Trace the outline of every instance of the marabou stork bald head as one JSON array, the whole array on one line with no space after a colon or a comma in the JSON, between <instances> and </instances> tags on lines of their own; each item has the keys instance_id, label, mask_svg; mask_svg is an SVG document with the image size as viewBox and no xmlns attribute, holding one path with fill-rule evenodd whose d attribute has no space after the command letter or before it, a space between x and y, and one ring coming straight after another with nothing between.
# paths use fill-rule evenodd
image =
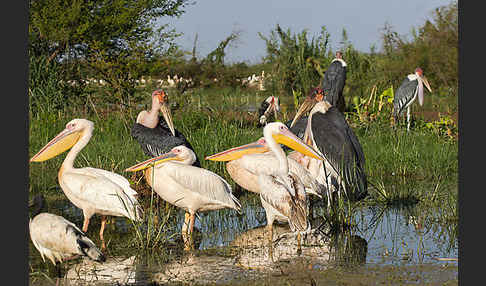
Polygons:
<instances>
[{"instance_id":1,"label":"marabou stork bald head","mask_svg":"<svg viewBox=\"0 0 486 286\"><path fill-rule=\"evenodd\" d=\"M166 94L164 90L160 89L159 90L155 90L152 94L152 105L155 106L159 106L161 112L170 129L174 137L175 135L175 131L170 110L169 103L168 95Z\"/></svg>"},{"instance_id":2,"label":"marabou stork bald head","mask_svg":"<svg viewBox=\"0 0 486 286\"><path fill-rule=\"evenodd\" d=\"M317 87L312 89L309 93L299 109L296 114L291 124L292 128L296 122L305 114L311 110L317 103L323 101L324 99L325 93L323 89L319 86Z\"/></svg>"}]
</instances>

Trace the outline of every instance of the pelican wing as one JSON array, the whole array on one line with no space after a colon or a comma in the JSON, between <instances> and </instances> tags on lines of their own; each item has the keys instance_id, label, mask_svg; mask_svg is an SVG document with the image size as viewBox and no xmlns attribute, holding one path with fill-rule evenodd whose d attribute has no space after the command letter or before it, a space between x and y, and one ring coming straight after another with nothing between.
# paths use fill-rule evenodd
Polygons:
<instances>
[{"instance_id":1,"label":"pelican wing","mask_svg":"<svg viewBox=\"0 0 486 286\"><path fill-rule=\"evenodd\" d=\"M394 96L393 105L394 103L394 115L397 116L401 114L405 108L414 98L417 91L418 85L418 79L410 80L407 76L403 81L399 88L395 91Z\"/></svg>"},{"instance_id":2,"label":"pelican wing","mask_svg":"<svg viewBox=\"0 0 486 286\"><path fill-rule=\"evenodd\" d=\"M267 175L259 175L260 193L260 199L266 202L281 214L282 216L287 217L292 230L304 231L307 227L306 195L302 185L294 175L283 178L277 176Z\"/></svg>"},{"instance_id":3,"label":"pelican wing","mask_svg":"<svg viewBox=\"0 0 486 286\"><path fill-rule=\"evenodd\" d=\"M342 92L345 84L346 78L346 67L341 64L341 62L336 60L331 63L329 67L326 71L322 80L321 86L324 91L326 96L326 100L333 106L337 106L338 100L341 95L342 97Z\"/></svg>"},{"instance_id":4,"label":"pelican wing","mask_svg":"<svg viewBox=\"0 0 486 286\"><path fill-rule=\"evenodd\" d=\"M328 161L334 168L340 176L342 176L346 184L354 187L359 198L365 194L367 189L367 182L365 172L365 157L361 145L353 131L347 123L341 112L336 107L332 107L325 113L317 112L312 115L312 133L315 144Z\"/></svg>"},{"instance_id":5,"label":"pelican wing","mask_svg":"<svg viewBox=\"0 0 486 286\"><path fill-rule=\"evenodd\" d=\"M65 173L62 178L65 184L70 188L80 190L75 192L75 197L96 209L100 212L120 216L124 216L134 220L140 219L141 217L142 210L137 200L134 196L135 191L131 192L127 192L124 188L108 177L102 174L99 170L93 171L94 168L82 168L80 172Z\"/></svg>"},{"instance_id":6,"label":"pelican wing","mask_svg":"<svg viewBox=\"0 0 486 286\"><path fill-rule=\"evenodd\" d=\"M228 182L218 175L208 170L194 166L177 163L168 163L172 165L171 168L165 168L164 172L186 189L197 193L212 200L220 202L228 207L236 210L240 210L241 206L240 202L232 193L231 187Z\"/></svg>"},{"instance_id":7,"label":"pelican wing","mask_svg":"<svg viewBox=\"0 0 486 286\"><path fill-rule=\"evenodd\" d=\"M176 129L175 130L175 136L173 136L165 120L162 116L159 116L159 124L154 128L149 128L135 122L131 130L131 136L137 140L141 146L145 154L150 157L156 157L168 152L174 147L181 145L186 146L192 150L194 150L183 134ZM194 166L201 166L198 158L197 157Z\"/></svg>"},{"instance_id":8,"label":"pelican wing","mask_svg":"<svg viewBox=\"0 0 486 286\"><path fill-rule=\"evenodd\" d=\"M116 173L101 169L88 167L86 167L82 169L85 169L89 171L89 172L93 172L106 177L118 185L129 195L137 195L138 193L134 190L131 188L130 183L126 178Z\"/></svg>"}]
</instances>

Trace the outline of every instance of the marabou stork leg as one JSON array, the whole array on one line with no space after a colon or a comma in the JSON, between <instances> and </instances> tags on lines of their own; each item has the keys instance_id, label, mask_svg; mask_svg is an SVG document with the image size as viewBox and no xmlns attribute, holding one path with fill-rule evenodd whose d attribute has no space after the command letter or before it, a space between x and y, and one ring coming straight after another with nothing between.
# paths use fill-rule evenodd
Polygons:
<instances>
[{"instance_id":1,"label":"marabou stork leg","mask_svg":"<svg viewBox=\"0 0 486 286\"><path fill-rule=\"evenodd\" d=\"M409 131L410 127L410 116L411 118L410 111L410 106L408 106L407 109L407 131Z\"/></svg>"},{"instance_id":2,"label":"marabou stork leg","mask_svg":"<svg viewBox=\"0 0 486 286\"><path fill-rule=\"evenodd\" d=\"M106 248L106 247L103 235L104 230L106 223L106 219L107 219L105 215L102 215L101 218L101 225L99 235L100 235L100 239L102 243L101 248L101 250L105 250Z\"/></svg>"}]
</instances>

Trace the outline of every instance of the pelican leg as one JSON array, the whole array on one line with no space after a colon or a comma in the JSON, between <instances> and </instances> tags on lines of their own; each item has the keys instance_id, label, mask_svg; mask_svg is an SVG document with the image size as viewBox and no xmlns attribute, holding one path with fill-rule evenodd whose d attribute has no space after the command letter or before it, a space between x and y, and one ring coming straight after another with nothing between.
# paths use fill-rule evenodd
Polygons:
<instances>
[{"instance_id":1,"label":"pelican leg","mask_svg":"<svg viewBox=\"0 0 486 286\"><path fill-rule=\"evenodd\" d=\"M104 230L106 223L106 216L102 215L101 218L101 225L99 235L100 235L100 239L102 243L101 249L104 250L106 249L106 247L103 235Z\"/></svg>"},{"instance_id":2,"label":"pelican leg","mask_svg":"<svg viewBox=\"0 0 486 286\"><path fill-rule=\"evenodd\" d=\"M297 234L297 241L298 245L297 254L300 256L302 254L301 241L301 234L299 231Z\"/></svg>"},{"instance_id":3,"label":"pelican leg","mask_svg":"<svg viewBox=\"0 0 486 286\"><path fill-rule=\"evenodd\" d=\"M268 239L269 257L272 261L274 260L273 257L273 223L269 223L271 224L267 224L267 229Z\"/></svg>"},{"instance_id":4,"label":"pelican leg","mask_svg":"<svg viewBox=\"0 0 486 286\"><path fill-rule=\"evenodd\" d=\"M188 230L190 223L190 214L187 212L186 211L184 222L181 231L184 244L184 250L190 250L190 245L188 235Z\"/></svg>"},{"instance_id":5,"label":"pelican leg","mask_svg":"<svg viewBox=\"0 0 486 286\"><path fill-rule=\"evenodd\" d=\"M84 219L82 231L85 233L87 232L90 219L90 217L89 217L85 215L84 214Z\"/></svg>"},{"instance_id":6,"label":"pelican leg","mask_svg":"<svg viewBox=\"0 0 486 286\"><path fill-rule=\"evenodd\" d=\"M190 216L190 220L189 237L191 249L194 249L194 243L193 232L195 220L195 213L191 213Z\"/></svg>"}]
</instances>

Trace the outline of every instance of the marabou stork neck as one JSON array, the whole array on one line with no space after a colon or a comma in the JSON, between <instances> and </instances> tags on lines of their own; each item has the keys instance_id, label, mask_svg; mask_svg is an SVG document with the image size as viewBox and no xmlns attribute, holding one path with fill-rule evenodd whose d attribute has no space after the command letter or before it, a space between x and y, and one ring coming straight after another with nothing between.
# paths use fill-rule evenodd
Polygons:
<instances>
[{"instance_id":1,"label":"marabou stork neck","mask_svg":"<svg viewBox=\"0 0 486 286\"><path fill-rule=\"evenodd\" d=\"M86 235L76 225L62 217L57 215L45 212L40 213L46 206L44 197L41 195L36 195L28 207L34 207L29 223L29 233L34 246L39 252L44 263L46 256L55 266L57 261L62 262L78 255L86 256L95 261L104 262L106 259L104 255Z\"/></svg>"},{"instance_id":2,"label":"marabou stork neck","mask_svg":"<svg viewBox=\"0 0 486 286\"><path fill-rule=\"evenodd\" d=\"M345 61L343 60L341 51L336 51L336 58L332 61L330 65L326 71L320 85L324 91L325 99L332 105L337 107L341 112L345 112L345 101L343 95L343 91L346 79L346 71L347 65Z\"/></svg>"},{"instance_id":3,"label":"marabou stork neck","mask_svg":"<svg viewBox=\"0 0 486 286\"><path fill-rule=\"evenodd\" d=\"M40 162L48 160L70 149L64 160L58 173L58 180L62 190L70 201L77 207L83 211L84 221L82 231L87 232L90 219L94 214L101 214L101 225L99 234L102 242L102 249L106 248L103 236L103 232L105 227L107 215L114 216L126 217L132 220L141 221L142 217L143 211L139 203L135 197L136 191L131 188L128 180L119 174L101 169L88 167L80 168L74 168L74 161L79 152L87 145L92 135L94 128L94 122L84 119L74 119L67 123L65 129L50 141L36 154L30 160L30 162Z\"/></svg>"},{"instance_id":4,"label":"marabou stork neck","mask_svg":"<svg viewBox=\"0 0 486 286\"><path fill-rule=\"evenodd\" d=\"M410 115L411 104L416 100L417 96L419 103L422 107L424 98L423 87L424 83L429 92L432 92L431 88L421 68L417 67L414 74L410 74L405 78L400 86L396 91L394 97L393 103L394 105L393 114L395 118L395 121L398 121L398 117L402 114L405 109L407 110L407 132L410 128L410 121L411 113Z\"/></svg>"},{"instance_id":5,"label":"marabou stork neck","mask_svg":"<svg viewBox=\"0 0 486 286\"><path fill-rule=\"evenodd\" d=\"M262 102L258 110L259 119L259 123L261 126L265 126L271 118L271 117L273 113L274 118L272 119L276 120L277 118L277 114L280 110L279 101L278 97L273 96L269 96L263 101Z\"/></svg>"},{"instance_id":6,"label":"marabou stork neck","mask_svg":"<svg viewBox=\"0 0 486 286\"><path fill-rule=\"evenodd\" d=\"M326 186L329 192L344 190L348 198L354 200L359 200L365 197L367 193L367 181L365 171L365 157L360 142L348 124L343 115L338 109L325 100L322 90L316 89L303 103L293 120L292 125L304 114L310 111L304 137L304 141L321 152L325 158L324 162L317 160L294 153L289 155L305 166L317 179L322 184ZM330 204L332 199L331 194L328 194L328 204Z\"/></svg>"},{"instance_id":7,"label":"marabou stork neck","mask_svg":"<svg viewBox=\"0 0 486 286\"><path fill-rule=\"evenodd\" d=\"M226 208L234 209L240 211L241 205L237 198L232 194L231 186L222 178L216 174L208 170L191 165L196 161L196 156L192 150L186 146L182 145L173 148L168 152L125 169L132 172L144 170L145 180L161 198L173 205L183 209L186 211L182 234L185 251L194 247L192 236L196 212L201 212Z\"/></svg>"},{"instance_id":8,"label":"marabou stork neck","mask_svg":"<svg viewBox=\"0 0 486 286\"><path fill-rule=\"evenodd\" d=\"M168 95L162 90L155 90L152 94L152 103L150 111L144 110L139 113L135 122L131 130L131 136L137 140L145 154L150 157L156 157L168 152L174 147L181 145L187 146L189 148L194 151L192 147L183 134L176 129L174 127L168 101ZM194 165L199 167L200 163L197 157ZM160 110L162 112L162 116L158 116Z\"/></svg>"}]
</instances>

